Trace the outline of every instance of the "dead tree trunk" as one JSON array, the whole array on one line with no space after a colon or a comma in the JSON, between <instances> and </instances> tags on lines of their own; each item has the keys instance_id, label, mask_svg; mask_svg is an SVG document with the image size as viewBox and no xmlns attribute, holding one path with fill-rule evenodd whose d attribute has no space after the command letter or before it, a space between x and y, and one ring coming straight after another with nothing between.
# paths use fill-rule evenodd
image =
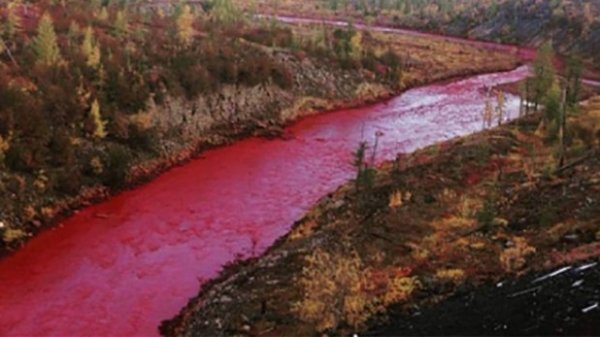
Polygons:
<instances>
[{"instance_id":1,"label":"dead tree trunk","mask_svg":"<svg viewBox=\"0 0 600 337\"><path fill-rule=\"evenodd\" d=\"M12 54L9 47L5 42L3 38L0 37L0 44L6 52L11 61L14 65L16 67L18 67L19 66Z\"/></svg>"},{"instance_id":2,"label":"dead tree trunk","mask_svg":"<svg viewBox=\"0 0 600 337\"><path fill-rule=\"evenodd\" d=\"M561 102L560 113L560 117L559 124L560 122L559 133L559 137L560 145L559 152L560 154L558 167L564 166L565 160L565 140L567 113L567 108L566 99L568 94L568 86L562 89Z\"/></svg>"}]
</instances>

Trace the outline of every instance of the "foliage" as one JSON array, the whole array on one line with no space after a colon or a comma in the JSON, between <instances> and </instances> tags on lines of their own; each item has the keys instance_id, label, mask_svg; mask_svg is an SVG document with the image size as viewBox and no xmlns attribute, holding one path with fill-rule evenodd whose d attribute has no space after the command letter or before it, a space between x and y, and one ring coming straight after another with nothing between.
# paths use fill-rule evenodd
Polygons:
<instances>
[{"instance_id":1,"label":"foliage","mask_svg":"<svg viewBox=\"0 0 600 337\"><path fill-rule=\"evenodd\" d=\"M488 198L483 202L483 207L476 212L476 218L480 226L486 230L490 230L493 225L497 215L497 210L495 204L495 198Z\"/></svg>"},{"instance_id":2,"label":"foliage","mask_svg":"<svg viewBox=\"0 0 600 337\"><path fill-rule=\"evenodd\" d=\"M534 99L535 109L537 110L539 104L543 102L544 97L555 82L555 72L553 64L554 56L553 48L551 43L547 42L537 51L537 56L534 62L533 67L534 76L532 80L532 84L534 93Z\"/></svg>"},{"instance_id":3,"label":"foliage","mask_svg":"<svg viewBox=\"0 0 600 337\"><path fill-rule=\"evenodd\" d=\"M181 10L176 20L177 30L177 36L181 44L186 47L190 46L193 40L195 34L195 30L193 26L194 16L189 5L184 5Z\"/></svg>"},{"instance_id":4,"label":"foliage","mask_svg":"<svg viewBox=\"0 0 600 337\"><path fill-rule=\"evenodd\" d=\"M34 35L30 29L21 29L23 20L20 5L15 2L0 5L0 12L7 13L0 32L3 38L14 36L8 46L21 67L5 67L5 62L10 62L9 53L0 54L0 134L5 142L11 133L11 146L4 151L6 164L13 170L32 171L50 163L65 163L65 156L59 148L77 152L86 146L86 142L101 138L110 143L116 141L134 150L156 148L155 130L128 127L128 116L144 111L151 95L158 101L166 96L192 98L218 90L225 84L252 86L264 83L272 83L288 89L293 83L288 70L259 48L241 44L236 41L251 29L242 25L229 31L196 19L190 6L182 6L178 15L172 17L133 10L124 3L95 1L91 2L71 2L68 7L56 2L41 2L31 5L30 13L41 12ZM267 38L273 38L281 45L290 45L291 31L280 29L262 33ZM216 8L232 9L230 2L220 2ZM202 26L211 36L198 36L197 30ZM26 45L28 40L31 48L16 48ZM173 39L173 32L177 33L178 39Z\"/></svg>"},{"instance_id":5,"label":"foliage","mask_svg":"<svg viewBox=\"0 0 600 337\"><path fill-rule=\"evenodd\" d=\"M375 21L381 24L421 30L432 30L443 34L475 37L524 45L535 45L541 40L551 40L561 44L561 51L572 52L578 50L587 58L595 60L596 65L600 65L600 57L595 35L600 24L600 3L595 1L569 0L558 1L524 0L395 0L306 0L302 1L284 0L262 0L261 3L268 8L276 8L302 16L317 17L355 18L368 23ZM246 0L237 0L237 4L245 4Z\"/></svg>"},{"instance_id":6,"label":"foliage","mask_svg":"<svg viewBox=\"0 0 600 337\"><path fill-rule=\"evenodd\" d=\"M37 35L33 41L32 47L36 56L37 62L43 65L56 65L61 59L61 55L57 41L57 37L54 28L52 19L48 13L45 13L40 20L37 31Z\"/></svg>"},{"instance_id":7,"label":"foliage","mask_svg":"<svg viewBox=\"0 0 600 337\"><path fill-rule=\"evenodd\" d=\"M369 296L361 291L361 287L366 281L366 276L363 272L362 260L355 253L344 255L333 255L325 250L317 249L311 255L307 256L307 267L304 268L302 277L299 281L304 289L304 298L295 307L296 312L302 320L316 324L317 331L325 331L335 328L344 321L355 327L365 322L365 316L360 314L369 308Z\"/></svg>"},{"instance_id":8,"label":"foliage","mask_svg":"<svg viewBox=\"0 0 600 337\"><path fill-rule=\"evenodd\" d=\"M582 60L580 56L576 54L570 54L567 59L566 68L566 103L570 110L575 110L580 98L581 88L581 80L583 68Z\"/></svg>"},{"instance_id":9,"label":"foliage","mask_svg":"<svg viewBox=\"0 0 600 337\"><path fill-rule=\"evenodd\" d=\"M95 99L92 104L90 110L90 115L92 119L94 126L93 136L98 139L106 138L107 134L105 128L106 122L103 121L100 110L100 106L97 99Z\"/></svg>"},{"instance_id":10,"label":"foliage","mask_svg":"<svg viewBox=\"0 0 600 337\"><path fill-rule=\"evenodd\" d=\"M366 157L366 152L368 148L367 142L361 142L356 150L353 155L354 158L353 163L357 173L355 182L357 191L359 192L368 193L370 192L373 186L374 178L376 172L374 168L372 167L372 163L368 163Z\"/></svg>"},{"instance_id":11,"label":"foliage","mask_svg":"<svg viewBox=\"0 0 600 337\"><path fill-rule=\"evenodd\" d=\"M6 229L5 228L2 239L4 242L11 243L11 242L21 240L22 238L27 236L27 233L24 231L19 229L10 228Z\"/></svg>"},{"instance_id":12,"label":"foliage","mask_svg":"<svg viewBox=\"0 0 600 337\"><path fill-rule=\"evenodd\" d=\"M505 271L510 272L516 272L520 270L524 267L526 263L528 258L532 255L536 253L536 248L530 245L525 238L521 237L515 237L511 239L512 243L512 246L506 249L501 253L499 258L502 266Z\"/></svg>"},{"instance_id":13,"label":"foliage","mask_svg":"<svg viewBox=\"0 0 600 337\"><path fill-rule=\"evenodd\" d=\"M108 20L109 16L109 14L106 7L104 5L98 13L97 12L97 17L100 21L104 21Z\"/></svg>"},{"instance_id":14,"label":"foliage","mask_svg":"<svg viewBox=\"0 0 600 337\"><path fill-rule=\"evenodd\" d=\"M87 27L84 34L84 39L81 48L82 52L86 58L86 63L89 67L96 68L100 65L101 58L101 54L100 49L95 40L93 31L92 27ZM72 29L75 31L75 28Z\"/></svg>"},{"instance_id":15,"label":"foliage","mask_svg":"<svg viewBox=\"0 0 600 337\"><path fill-rule=\"evenodd\" d=\"M22 30L22 22L21 18L17 13L17 8L18 2L12 2L7 5L6 22L1 36L5 38L10 41L10 40L14 39L17 34Z\"/></svg>"},{"instance_id":16,"label":"foliage","mask_svg":"<svg viewBox=\"0 0 600 337\"><path fill-rule=\"evenodd\" d=\"M241 16L241 14L237 8L234 5L231 0L211 0L210 3L211 10L210 12L213 19L221 23L226 25L231 24L239 20Z\"/></svg>"},{"instance_id":17,"label":"foliage","mask_svg":"<svg viewBox=\"0 0 600 337\"><path fill-rule=\"evenodd\" d=\"M113 29L116 36L120 38L126 38L128 33L129 33L129 20L127 12L125 9L122 9L117 12L115 20L113 25Z\"/></svg>"},{"instance_id":18,"label":"foliage","mask_svg":"<svg viewBox=\"0 0 600 337\"><path fill-rule=\"evenodd\" d=\"M5 154L6 152L10 147L10 139L4 139L0 134L0 167L3 163L5 158Z\"/></svg>"},{"instance_id":19,"label":"foliage","mask_svg":"<svg viewBox=\"0 0 600 337\"><path fill-rule=\"evenodd\" d=\"M299 281L304 294L300 302L295 303L293 310L303 321L315 324L317 330L321 332L335 329L344 324L356 329L361 328L373 314L383 311L389 305L407 300L412 293L420 286L420 282L414 277L407 276L394 270L375 271L365 267L363 261L355 251L341 252L331 252L324 249L318 248L305 258L306 263Z\"/></svg>"},{"instance_id":20,"label":"foliage","mask_svg":"<svg viewBox=\"0 0 600 337\"><path fill-rule=\"evenodd\" d=\"M120 145L114 145L109 148L104 164L105 170L105 175L104 180L106 185L113 188L119 188L123 186L126 181L129 171L130 165L132 161L132 155L128 149Z\"/></svg>"},{"instance_id":21,"label":"foliage","mask_svg":"<svg viewBox=\"0 0 600 337\"><path fill-rule=\"evenodd\" d=\"M561 111L561 97L562 95L560 86L558 82L554 81L545 96L544 102L545 108L545 120L549 127L553 125L557 125L559 123L559 119Z\"/></svg>"}]
</instances>

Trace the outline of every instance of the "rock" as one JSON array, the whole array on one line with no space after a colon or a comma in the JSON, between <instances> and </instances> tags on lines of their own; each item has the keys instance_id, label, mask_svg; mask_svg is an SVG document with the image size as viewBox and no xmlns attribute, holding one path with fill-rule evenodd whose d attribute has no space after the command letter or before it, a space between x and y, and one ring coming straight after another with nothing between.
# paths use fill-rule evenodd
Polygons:
<instances>
[{"instance_id":1,"label":"rock","mask_svg":"<svg viewBox=\"0 0 600 337\"><path fill-rule=\"evenodd\" d=\"M564 239L570 241L577 241L579 238L580 237L576 234L569 234L564 236Z\"/></svg>"},{"instance_id":2,"label":"rock","mask_svg":"<svg viewBox=\"0 0 600 337\"><path fill-rule=\"evenodd\" d=\"M228 296L224 295L226 296L222 296L219 300L220 303L228 303L232 302L232 298Z\"/></svg>"}]
</instances>

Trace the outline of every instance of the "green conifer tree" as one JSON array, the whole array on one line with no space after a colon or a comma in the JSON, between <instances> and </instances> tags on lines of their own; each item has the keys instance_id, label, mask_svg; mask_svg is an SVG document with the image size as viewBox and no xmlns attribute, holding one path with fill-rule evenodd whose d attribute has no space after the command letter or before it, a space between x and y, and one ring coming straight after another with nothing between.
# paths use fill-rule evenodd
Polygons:
<instances>
[{"instance_id":1,"label":"green conifer tree","mask_svg":"<svg viewBox=\"0 0 600 337\"><path fill-rule=\"evenodd\" d=\"M555 77L555 69L553 64L554 54L552 43L546 43L538 50L536 59L533 66L534 77L532 81L535 96L534 101L535 110L537 111L539 103L543 103L545 96L552 87Z\"/></svg>"}]
</instances>

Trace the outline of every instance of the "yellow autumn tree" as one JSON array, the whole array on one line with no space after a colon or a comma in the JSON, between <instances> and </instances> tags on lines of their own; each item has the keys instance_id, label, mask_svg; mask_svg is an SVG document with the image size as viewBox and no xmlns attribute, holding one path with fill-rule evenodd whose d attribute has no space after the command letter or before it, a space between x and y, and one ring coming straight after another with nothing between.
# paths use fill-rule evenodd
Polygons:
<instances>
[{"instance_id":1,"label":"yellow autumn tree","mask_svg":"<svg viewBox=\"0 0 600 337\"><path fill-rule=\"evenodd\" d=\"M13 1L8 4L6 12L6 22L4 26L4 35L8 40L13 39L18 32L22 30L22 22L21 18L17 12L16 8L20 1Z\"/></svg>"},{"instance_id":2,"label":"yellow autumn tree","mask_svg":"<svg viewBox=\"0 0 600 337\"><path fill-rule=\"evenodd\" d=\"M93 134L94 138L102 139L106 137L107 133L105 129L106 122L102 120L99 102L96 98L92 104L90 111L91 118L94 124L94 132Z\"/></svg>"},{"instance_id":3,"label":"yellow autumn tree","mask_svg":"<svg viewBox=\"0 0 600 337\"><path fill-rule=\"evenodd\" d=\"M108 20L109 16L109 14L106 7L104 6L103 6L98 14L97 18L102 21L104 21Z\"/></svg>"},{"instance_id":4,"label":"yellow autumn tree","mask_svg":"<svg viewBox=\"0 0 600 337\"><path fill-rule=\"evenodd\" d=\"M193 41L194 36L195 32L193 25L194 19L195 19L190 6L188 5L184 5L181 10L176 20L177 32L177 37L180 43L184 46L189 46Z\"/></svg>"},{"instance_id":5,"label":"yellow autumn tree","mask_svg":"<svg viewBox=\"0 0 600 337\"><path fill-rule=\"evenodd\" d=\"M129 22L128 18L127 13L125 10L121 10L117 12L115 20L113 26L114 31L117 37L123 38L127 36L129 32Z\"/></svg>"},{"instance_id":6,"label":"yellow autumn tree","mask_svg":"<svg viewBox=\"0 0 600 337\"><path fill-rule=\"evenodd\" d=\"M354 60L359 60L362 58L363 50L363 36L361 32L356 32L352 37L350 40L350 57Z\"/></svg>"},{"instance_id":7,"label":"yellow autumn tree","mask_svg":"<svg viewBox=\"0 0 600 337\"><path fill-rule=\"evenodd\" d=\"M76 44L81 34L81 28L77 22L75 21L71 21L67 35L70 44Z\"/></svg>"},{"instance_id":8,"label":"yellow autumn tree","mask_svg":"<svg viewBox=\"0 0 600 337\"><path fill-rule=\"evenodd\" d=\"M0 165L2 165L4 161L5 157L5 153L10 149L10 134L9 136L4 138L0 135Z\"/></svg>"},{"instance_id":9,"label":"yellow autumn tree","mask_svg":"<svg viewBox=\"0 0 600 337\"><path fill-rule=\"evenodd\" d=\"M85 31L84 35L84 39L81 48L82 53L86 56L86 64L92 68L96 68L100 65L101 55L100 49L94 37L94 33L92 27L88 26Z\"/></svg>"},{"instance_id":10,"label":"yellow autumn tree","mask_svg":"<svg viewBox=\"0 0 600 337\"><path fill-rule=\"evenodd\" d=\"M37 30L37 34L33 41L32 47L38 63L45 65L53 65L58 64L61 59L62 59L52 19L48 13L44 13L41 18Z\"/></svg>"},{"instance_id":11,"label":"yellow autumn tree","mask_svg":"<svg viewBox=\"0 0 600 337\"><path fill-rule=\"evenodd\" d=\"M304 291L304 295L300 302L294 304L293 310L304 322L314 324L317 330L323 332L335 328L344 322L356 328L361 327L371 315L377 311L373 301L373 297L363 291L362 286L367 283L367 277L362 261L356 252L351 252L346 255L334 254L322 249L317 249L305 258L307 263L303 269L302 276L298 281Z\"/></svg>"}]
</instances>

